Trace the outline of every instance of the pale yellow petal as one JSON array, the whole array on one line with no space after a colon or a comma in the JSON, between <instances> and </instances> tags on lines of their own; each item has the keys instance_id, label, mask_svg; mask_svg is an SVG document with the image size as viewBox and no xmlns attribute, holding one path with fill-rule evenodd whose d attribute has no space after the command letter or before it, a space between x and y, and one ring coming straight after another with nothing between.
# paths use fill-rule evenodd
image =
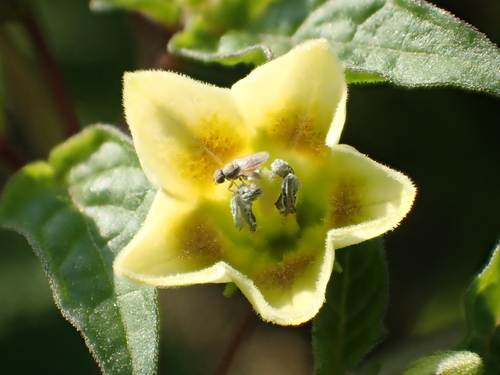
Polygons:
<instances>
[{"instance_id":1,"label":"pale yellow petal","mask_svg":"<svg viewBox=\"0 0 500 375\"><path fill-rule=\"evenodd\" d=\"M195 200L203 196L214 198L224 195L223 189L216 189L212 180L213 172L235 158L251 153L248 140L252 135L245 126L229 90L208 85L174 73L161 71L141 71L124 74L124 104L127 123L130 127L135 147L143 168L150 181L177 197L186 200Z\"/></svg>"},{"instance_id":2,"label":"pale yellow petal","mask_svg":"<svg viewBox=\"0 0 500 375\"><path fill-rule=\"evenodd\" d=\"M231 90L243 116L247 124L256 128L258 133L254 143L254 149L266 149L282 158L293 152L308 157L320 156L328 150L325 146L328 134L328 143L332 144L338 141L344 124L347 89L342 68L325 38L304 42L288 53L272 61L257 68L248 76L234 85Z\"/></svg>"},{"instance_id":3,"label":"pale yellow petal","mask_svg":"<svg viewBox=\"0 0 500 375\"><path fill-rule=\"evenodd\" d=\"M324 233L313 229L304 232L299 244L298 250L285 255L283 260L254 275L252 284L246 286L241 280L237 284L264 320L283 325L296 325L304 323L316 316L324 302L327 285L332 272L335 254L332 241L328 242L325 247ZM253 287L256 283L258 288Z\"/></svg>"},{"instance_id":4,"label":"pale yellow petal","mask_svg":"<svg viewBox=\"0 0 500 375\"><path fill-rule=\"evenodd\" d=\"M374 161L347 145L337 145L344 124L347 90L342 69L326 39L306 41L283 56L254 70L248 77L235 84L231 90L214 87L174 73L158 71L127 73L124 78L124 103L126 116L141 164L147 176L159 189L145 222L130 244L115 258L114 269L117 275L137 283L163 287L170 287L202 283L235 282L264 320L283 325L301 324L313 318L322 306L334 263L335 249L355 244L382 234L398 225L411 208L417 191L408 177ZM215 170L235 159L259 151L267 151L271 154L270 163L275 159L284 159L293 169L293 192L297 198L296 212L283 217L276 205L280 194L286 194L282 185L283 177L273 176L266 165L261 165L263 179L256 181L264 192L251 205L256 226L235 226L229 201L239 197L222 186L216 186L212 180Z\"/></svg>"},{"instance_id":5,"label":"pale yellow petal","mask_svg":"<svg viewBox=\"0 0 500 375\"><path fill-rule=\"evenodd\" d=\"M335 249L359 243L378 236L396 227L409 212L416 196L416 188L408 177L401 173L376 162L347 145L338 145L333 147L332 159L330 162L332 170L323 175L325 182L323 192L326 191L328 207L325 218L325 224L333 228L328 233L328 240L333 242Z\"/></svg>"},{"instance_id":6,"label":"pale yellow petal","mask_svg":"<svg viewBox=\"0 0 500 375\"><path fill-rule=\"evenodd\" d=\"M191 214L197 206L171 198L161 190L159 190L143 225L131 242L121 251L115 260L114 271L120 277L128 279L137 283L163 287L207 283L228 282L232 280L227 276L224 265L218 262L229 249L229 244L211 223L199 218L200 222L193 221ZM198 229L198 236L192 236L190 232L194 227Z\"/></svg>"},{"instance_id":7,"label":"pale yellow petal","mask_svg":"<svg viewBox=\"0 0 500 375\"><path fill-rule=\"evenodd\" d=\"M147 218L142 227L129 245L120 252L114 263L115 275L137 283L161 287L171 287L205 283L217 283L234 282L246 296L256 311L264 320L283 325L294 325L304 323L316 315L323 303L326 288L332 269L334 257L333 244L329 243L325 249L324 231L307 230L294 251L288 252L280 262L265 248L253 248L251 235L258 236L247 231L238 231L233 228L229 210L220 203L206 203L202 209L194 205L171 198L159 189ZM231 241L218 229L229 226L233 232ZM227 210L227 220L223 219ZM223 221L229 222L220 226Z\"/></svg>"}]
</instances>

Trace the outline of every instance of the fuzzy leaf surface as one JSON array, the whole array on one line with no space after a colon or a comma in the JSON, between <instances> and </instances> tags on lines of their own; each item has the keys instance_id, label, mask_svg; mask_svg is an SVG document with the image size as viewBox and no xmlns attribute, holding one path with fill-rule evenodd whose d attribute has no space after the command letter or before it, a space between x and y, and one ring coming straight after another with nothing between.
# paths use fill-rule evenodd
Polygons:
<instances>
[{"instance_id":1,"label":"fuzzy leaf surface","mask_svg":"<svg viewBox=\"0 0 500 375\"><path fill-rule=\"evenodd\" d=\"M158 343L158 321L155 289L134 286L114 278L112 263L115 255L132 237L138 229L148 210L154 192L141 170L132 145L129 139L111 127L97 126L86 130L62 144L52 151L48 162L37 162L26 166L13 177L4 191L0 205L0 225L20 233L25 236L42 262L51 286L54 298L63 315L81 332L89 348L105 374L153 374L156 370Z\"/></svg>"},{"instance_id":2,"label":"fuzzy leaf surface","mask_svg":"<svg viewBox=\"0 0 500 375\"><path fill-rule=\"evenodd\" d=\"M266 3L253 18L246 18L245 22L236 27L227 22L228 28L219 28L208 19L198 14L191 14L193 22L187 22L188 28L174 37L169 44L170 51L194 59L231 65L239 63L259 64L285 53L304 40L322 37L328 39L346 69L352 72L353 81L371 82L386 79L404 86L437 85L452 85L500 95L500 51L484 34L447 12L424 1L410 0L338 0L332 1L279 0ZM239 4L251 0L238 0Z\"/></svg>"}]
</instances>

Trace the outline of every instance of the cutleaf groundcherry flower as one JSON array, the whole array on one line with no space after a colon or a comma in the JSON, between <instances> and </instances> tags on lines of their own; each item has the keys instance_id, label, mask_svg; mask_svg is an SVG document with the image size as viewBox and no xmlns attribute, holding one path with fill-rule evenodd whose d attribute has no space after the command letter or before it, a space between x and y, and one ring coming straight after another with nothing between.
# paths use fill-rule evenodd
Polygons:
<instances>
[{"instance_id":1,"label":"cutleaf groundcherry flower","mask_svg":"<svg viewBox=\"0 0 500 375\"><path fill-rule=\"evenodd\" d=\"M335 250L378 236L395 227L410 210L416 191L411 181L404 175L372 160L350 146L338 144L345 119L347 89L342 69L326 39L306 41L284 55L257 68L230 89L215 87L172 72L158 71L140 71L124 74L124 104L126 117L142 167L148 178L159 189L147 217L138 233L116 258L114 268L117 275L135 282L160 287L170 287L202 283L235 283L264 320L283 325L296 325L307 321L315 316L324 302L326 287L332 272ZM270 156L260 167L259 179L245 181L235 178L233 187L228 191L230 181L218 185L213 182L214 172L241 157L241 177L246 177L247 155ZM271 162L282 160L291 169L282 176L271 171Z\"/></svg>"}]
</instances>

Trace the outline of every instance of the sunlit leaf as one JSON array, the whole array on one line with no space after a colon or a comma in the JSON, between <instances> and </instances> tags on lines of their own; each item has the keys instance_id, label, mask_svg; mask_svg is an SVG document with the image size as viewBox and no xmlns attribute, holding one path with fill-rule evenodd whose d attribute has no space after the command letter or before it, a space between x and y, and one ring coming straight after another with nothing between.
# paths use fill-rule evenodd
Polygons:
<instances>
[{"instance_id":1,"label":"sunlit leaf","mask_svg":"<svg viewBox=\"0 0 500 375\"><path fill-rule=\"evenodd\" d=\"M453 85L500 95L500 54L498 48L476 29L443 10L423 1L405 0L345 0L309 2L302 0L281 0L270 3L254 18L237 28L216 28L206 19L201 22L187 22L188 28L173 38L169 46L171 51L195 59L218 62L230 65L241 62L259 64L285 53L294 46L307 39L323 37L328 39L346 68L359 73L354 76L355 81L365 80L358 74L365 71L367 82L378 76L405 86L430 85ZM244 2L251 0L238 0Z\"/></svg>"}]
</instances>

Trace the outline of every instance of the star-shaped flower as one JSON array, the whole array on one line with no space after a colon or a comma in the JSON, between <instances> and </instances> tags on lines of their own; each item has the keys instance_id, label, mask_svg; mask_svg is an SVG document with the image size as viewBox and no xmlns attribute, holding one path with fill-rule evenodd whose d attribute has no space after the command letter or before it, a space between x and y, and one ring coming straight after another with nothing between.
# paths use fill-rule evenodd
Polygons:
<instances>
[{"instance_id":1,"label":"star-shaped flower","mask_svg":"<svg viewBox=\"0 0 500 375\"><path fill-rule=\"evenodd\" d=\"M285 55L257 68L230 89L214 87L175 73L160 71L141 71L126 74L124 80L124 102L126 117L143 170L158 191L147 218L134 239L117 257L114 267L118 275L136 282L161 287L168 287L204 283L235 283L264 320L286 325L303 323L316 315L324 301L326 287L333 268L335 250L378 236L395 227L410 210L416 191L410 180L402 174L375 162L348 145L337 145L345 119L347 89L342 70L327 41L319 39L303 43ZM237 158L264 151L270 154L270 161L262 165L262 179L243 183L236 179L231 193L226 186L213 183L214 172ZM270 162L276 159L284 160L294 170L289 179L268 173Z\"/></svg>"}]
</instances>

